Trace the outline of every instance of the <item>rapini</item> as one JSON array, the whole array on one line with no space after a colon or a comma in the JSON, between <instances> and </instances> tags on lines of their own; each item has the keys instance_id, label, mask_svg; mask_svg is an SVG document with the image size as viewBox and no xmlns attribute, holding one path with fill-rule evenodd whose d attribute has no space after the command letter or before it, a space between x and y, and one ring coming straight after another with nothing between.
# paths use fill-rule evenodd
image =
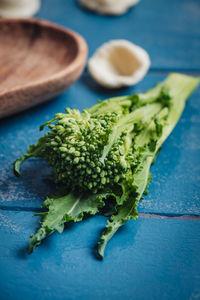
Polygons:
<instances>
[{"instance_id":1,"label":"rapini","mask_svg":"<svg viewBox=\"0 0 200 300\"><path fill-rule=\"evenodd\" d=\"M47 198L42 205L49 210L40 214L42 218L41 228L35 234L31 236L28 251L31 253L35 247L39 245L44 238L56 231L63 232L65 222L74 221L80 221L88 214L93 215L99 212L111 218L101 236L98 245L98 255L103 258L106 244L114 234L126 221L137 218L137 205L150 181L150 166L155 160L158 151L177 123L185 106L186 99L198 84L199 80L189 76L173 73L162 83L143 94L113 98L103 101L92 107L81 112L74 109L66 109L66 113L59 113L50 121L42 125L41 130L46 125L50 129L43 137L39 139L36 145L31 145L26 153L14 162L14 170L16 175L20 175L20 164L29 157L42 157L52 168L52 177L55 183L62 188L62 195Z\"/></svg>"}]
</instances>

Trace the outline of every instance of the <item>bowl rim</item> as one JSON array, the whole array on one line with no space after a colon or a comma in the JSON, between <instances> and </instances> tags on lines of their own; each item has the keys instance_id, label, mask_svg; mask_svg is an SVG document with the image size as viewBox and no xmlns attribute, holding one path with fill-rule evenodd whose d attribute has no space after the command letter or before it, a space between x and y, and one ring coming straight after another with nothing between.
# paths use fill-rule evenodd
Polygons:
<instances>
[{"instance_id":1,"label":"bowl rim","mask_svg":"<svg viewBox=\"0 0 200 300\"><path fill-rule=\"evenodd\" d=\"M48 79L43 79L29 83L23 86L18 86L11 88L9 90L3 89L5 90L0 91L0 97L4 97L4 96L19 92L22 90L25 92L30 89L37 88L41 87L46 84L50 85L51 83L55 84L56 82L58 83L62 80L64 80L71 74L75 71L84 68L86 61L88 53L88 47L85 39L81 35L74 31L46 20L33 18L4 18L0 20L0 24L12 23L16 24L17 23L21 23L36 24L42 27L47 28L53 29L61 32L72 37L75 41L78 47L77 54L70 64L65 68L63 70L59 71L54 74L50 75Z\"/></svg>"}]
</instances>

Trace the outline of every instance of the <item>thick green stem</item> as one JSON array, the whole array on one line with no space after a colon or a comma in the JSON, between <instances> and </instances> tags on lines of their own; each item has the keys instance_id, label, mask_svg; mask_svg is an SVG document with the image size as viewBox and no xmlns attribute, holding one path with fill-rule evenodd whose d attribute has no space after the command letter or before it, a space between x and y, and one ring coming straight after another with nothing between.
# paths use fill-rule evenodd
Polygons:
<instances>
[{"instance_id":1,"label":"thick green stem","mask_svg":"<svg viewBox=\"0 0 200 300\"><path fill-rule=\"evenodd\" d=\"M135 219L137 216L137 203L141 198L145 190L149 177L149 173L150 167L155 157L158 150L174 128L180 117L184 108L186 100L199 83L199 79L184 75L174 73L169 75L166 81L153 89L144 94L143 93L145 101L148 97L152 98L156 96L160 93L161 88L165 85L169 88L171 98L172 105L170 105L165 126L164 126L161 137L157 141L156 147L152 155L145 154L144 158L141 163L141 167L139 171L134 176L134 180L133 185L137 187L137 196L130 199L130 198L119 207L117 214L111 217L111 221L108 221L106 228L102 234L98 246L98 253L102 260L104 256L104 251L107 244L112 237L121 226L127 221L131 219ZM141 133L141 135L137 137L138 146L143 146L150 136L149 133L149 127L154 126L153 121L148 127L146 131ZM166 111L164 108L160 113L160 117L161 116L165 115Z\"/></svg>"}]
</instances>

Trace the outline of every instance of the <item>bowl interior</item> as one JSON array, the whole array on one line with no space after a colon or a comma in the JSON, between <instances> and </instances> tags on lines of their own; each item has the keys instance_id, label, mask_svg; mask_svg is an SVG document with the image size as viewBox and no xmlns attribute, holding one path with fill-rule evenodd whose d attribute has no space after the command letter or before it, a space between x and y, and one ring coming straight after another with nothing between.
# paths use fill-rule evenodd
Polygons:
<instances>
[{"instance_id":1,"label":"bowl interior","mask_svg":"<svg viewBox=\"0 0 200 300\"><path fill-rule=\"evenodd\" d=\"M22 86L49 78L56 73L63 70L72 63L78 54L78 45L76 40L73 35L65 30L59 30L53 26L47 26L39 22L22 20L17 22L15 21L4 20L0 22L0 93L6 90Z\"/></svg>"}]
</instances>

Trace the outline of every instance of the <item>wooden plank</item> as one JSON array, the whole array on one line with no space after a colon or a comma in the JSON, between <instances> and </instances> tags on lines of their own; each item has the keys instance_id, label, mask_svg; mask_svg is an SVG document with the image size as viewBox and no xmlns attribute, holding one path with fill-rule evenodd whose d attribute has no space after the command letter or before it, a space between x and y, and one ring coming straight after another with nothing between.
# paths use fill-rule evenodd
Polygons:
<instances>
[{"instance_id":1,"label":"wooden plank","mask_svg":"<svg viewBox=\"0 0 200 300\"><path fill-rule=\"evenodd\" d=\"M39 126L44 122L53 117L54 113L64 111L65 106L82 109L95 104L98 98L104 99L116 95L114 92L109 92L99 88L94 84L90 86L91 82L86 73L79 82L78 82L60 97L51 102L15 116L1 121L0 126L0 203L1 207L39 208L46 195L56 190L47 178L50 171L43 161L31 159L23 164L22 169L22 177L19 179L14 176L12 170L12 165L13 161L26 151L27 147L38 139L43 133L39 132ZM199 166L200 152L198 136L199 132L200 90L199 88L191 97L187 104L185 111L179 123L165 144L155 164L152 168L152 180L149 194L139 206L139 212L149 212L179 214L200 214L199 183L198 179L199 173ZM116 94L130 94L143 91L151 87L157 82L163 80L164 76L154 74L146 77L144 81L135 88L120 91Z\"/></svg>"},{"instance_id":2,"label":"wooden plank","mask_svg":"<svg viewBox=\"0 0 200 300\"><path fill-rule=\"evenodd\" d=\"M26 253L26 249L28 237L37 226L38 218L32 218L32 212L0 212L0 234L1 238L0 249L0 280L1 299L90 299L143 299L182 300L191 299L200 299L200 278L199 274L200 262L200 232L199 221L175 220L143 219L128 222L111 241L107 249L104 261L100 262L94 258L92 249L96 243L100 231L105 224L105 217L95 217L78 224L71 226L62 235L54 234L29 257Z\"/></svg>"},{"instance_id":3,"label":"wooden plank","mask_svg":"<svg viewBox=\"0 0 200 300\"><path fill-rule=\"evenodd\" d=\"M171 1L165 0L156 0L152 1L146 0L141 0L139 4L120 17L113 17L97 15L82 9L78 6L77 1L57 0L56 5L54 0L42 1L42 8L38 15L38 17L47 19L73 29L81 33L87 40L89 47L89 56L103 43L111 39L127 39L143 47L149 52L152 62L152 68L165 69L189 69L200 70L200 4L198 0L175 0Z\"/></svg>"}]
</instances>

